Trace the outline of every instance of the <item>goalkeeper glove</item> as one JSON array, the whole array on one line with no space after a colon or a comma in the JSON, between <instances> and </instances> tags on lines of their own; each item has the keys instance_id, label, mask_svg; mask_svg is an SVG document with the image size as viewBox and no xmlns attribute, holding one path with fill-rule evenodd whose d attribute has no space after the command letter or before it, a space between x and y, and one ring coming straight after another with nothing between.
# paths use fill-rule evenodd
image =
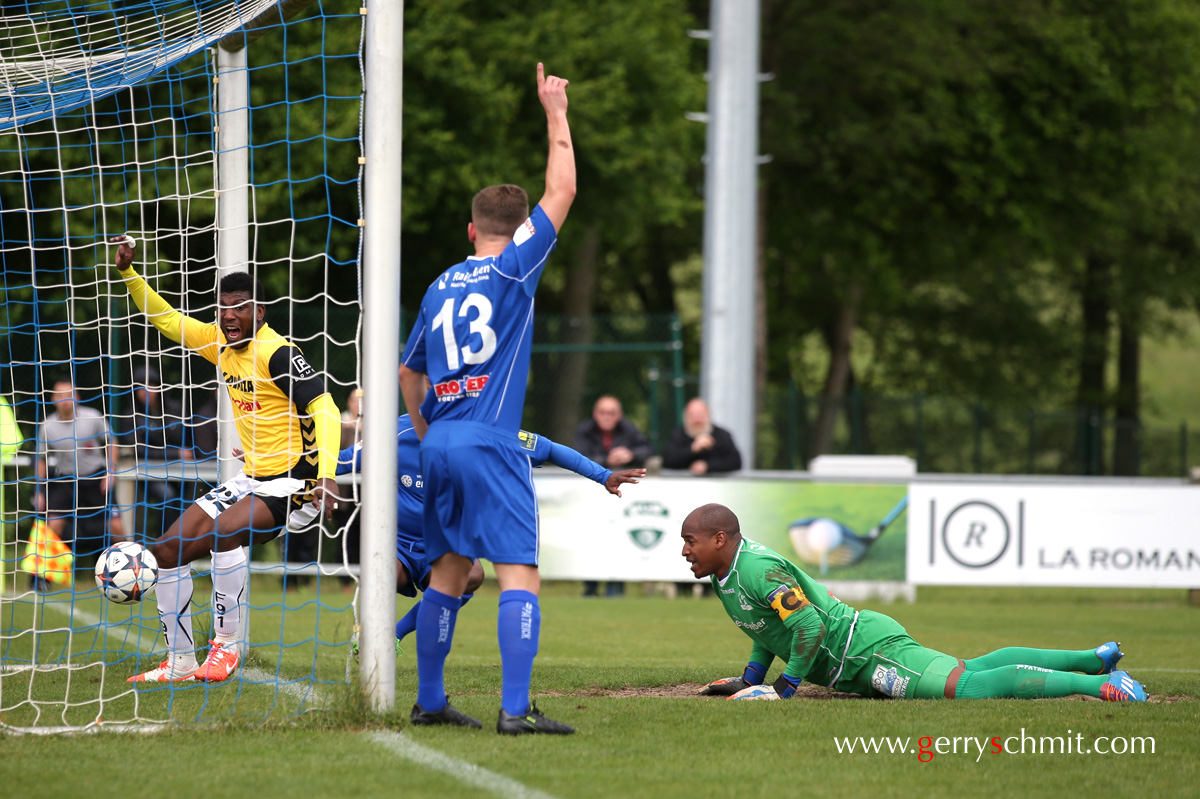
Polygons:
<instances>
[{"instance_id":1,"label":"goalkeeper glove","mask_svg":"<svg viewBox=\"0 0 1200 799\"><path fill-rule=\"evenodd\" d=\"M761 685L754 685L746 688L729 697L728 700L776 700L780 698L773 686Z\"/></svg>"},{"instance_id":2,"label":"goalkeeper glove","mask_svg":"<svg viewBox=\"0 0 1200 799\"><path fill-rule=\"evenodd\" d=\"M707 696L723 696L728 697L738 692L747 687L747 683L740 677L730 677L716 680L708 684L705 688L701 690L700 695Z\"/></svg>"},{"instance_id":3,"label":"goalkeeper glove","mask_svg":"<svg viewBox=\"0 0 1200 799\"><path fill-rule=\"evenodd\" d=\"M730 696L748 687L758 685L762 683L767 669L766 665L751 660L746 667L741 677L723 678L709 683L699 694L707 696Z\"/></svg>"},{"instance_id":4,"label":"goalkeeper glove","mask_svg":"<svg viewBox=\"0 0 1200 799\"><path fill-rule=\"evenodd\" d=\"M785 674L781 673L777 679L773 682L773 686L780 699L787 699L793 696L799 686L801 679L789 676Z\"/></svg>"}]
</instances>

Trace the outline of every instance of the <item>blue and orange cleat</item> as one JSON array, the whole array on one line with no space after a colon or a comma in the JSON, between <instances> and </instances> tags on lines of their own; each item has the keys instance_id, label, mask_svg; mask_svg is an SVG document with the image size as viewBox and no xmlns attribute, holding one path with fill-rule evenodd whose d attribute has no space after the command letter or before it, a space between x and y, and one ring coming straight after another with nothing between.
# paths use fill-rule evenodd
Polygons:
<instances>
[{"instance_id":1,"label":"blue and orange cleat","mask_svg":"<svg viewBox=\"0 0 1200 799\"><path fill-rule=\"evenodd\" d=\"M1100 697L1104 701L1123 702L1147 702L1148 695L1143 686L1126 672L1117 670L1110 675L1108 682L1101 686Z\"/></svg>"},{"instance_id":2,"label":"blue and orange cleat","mask_svg":"<svg viewBox=\"0 0 1200 799\"><path fill-rule=\"evenodd\" d=\"M1110 674L1114 672L1119 661L1125 655L1120 650L1120 642L1113 641L1100 645L1094 650L1096 655L1101 661L1101 669L1096 673L1100 675Z\"/></svg>"}]
</instances>

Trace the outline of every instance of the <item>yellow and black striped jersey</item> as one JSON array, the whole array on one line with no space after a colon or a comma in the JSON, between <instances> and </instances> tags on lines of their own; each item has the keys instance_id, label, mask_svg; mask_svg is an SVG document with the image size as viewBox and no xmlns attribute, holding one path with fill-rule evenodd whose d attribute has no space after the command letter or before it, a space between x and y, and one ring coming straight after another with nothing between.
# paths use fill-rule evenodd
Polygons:
<instances>
[{"instance_id":1,"label":"yellow and black striped jersey","mask_svg":"<svg viewBox=\"0 0 1200 799\"><path fill-rule=\"evenodd\" d=\"M185 315L182 321L182 343L219 367L230 396L237 428L245 453L245 472L258 479L287 474L302 479L316 477L318 460L314 423L305 410L312 401L326 392L322 382L299 348L265 324L256 331L254 337L243 347L226 347L224 334L216 325L203 323Z\"/></svg>"},{"instance_id":2,"label":"yellow and black striped jersey","mask_svg":"<svg viewBox=\"0 0 1200 799\"><path fill-rule=\"evenodd\" d=\"M231 398L238 432L245 455L245 473L258 479L287 475L300 479L333 478L336 468L339 412L319 377L296 346L264 324L244 346L231 347L219 326L182 315L147 285L131 266L119 270L134 303L145 313L153 325L172 341L180 342L220 368Z\"/></svg>"}]
</instances>

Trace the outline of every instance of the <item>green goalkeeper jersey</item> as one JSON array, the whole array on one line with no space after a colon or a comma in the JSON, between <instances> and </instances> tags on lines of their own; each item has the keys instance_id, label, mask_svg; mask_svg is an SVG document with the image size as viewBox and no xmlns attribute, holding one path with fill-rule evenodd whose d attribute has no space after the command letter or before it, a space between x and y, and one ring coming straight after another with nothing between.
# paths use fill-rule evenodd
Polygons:
<instances>
[{"instance_id":1,"label":"green goalkeeper jersey","mask_svg":"<svg viewBox=\"0 0 1200 799\"><path fill-rule=\"evenodd\" d=\"M743 537L728 573L722 578L712 574L712 584L730 618L754 642L750 660L769 665L775 656L786 662L785 675L832 687L842 675L847 646L858 615L856 610L840 601L786 558L759 543Z\"/></svg>"}]
</instances>

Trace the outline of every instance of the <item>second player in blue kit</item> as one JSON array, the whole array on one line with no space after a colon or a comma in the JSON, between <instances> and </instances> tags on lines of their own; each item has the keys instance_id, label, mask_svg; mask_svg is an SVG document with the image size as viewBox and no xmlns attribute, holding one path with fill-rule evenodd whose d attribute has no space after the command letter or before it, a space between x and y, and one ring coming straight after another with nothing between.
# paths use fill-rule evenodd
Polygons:
<instances>
[{"instance_id":1,"label":"second player in blue kit","mask_svg":"<svg viewBox=\"0 0 1200 799\"><path fill-rule=\"evenodd\" d=\"M566 80L545 74L541 63L537 67L538 95L547 117L549 150L544 195L530 214L526 192L514 185L489 186L475 196L467 234L476 254L444 271L427 290L403 355L400 378L405 403L421 441L421 467L426 489L423 524L426 556L432 565L428 586L417 614L418 697L410 718L417 725L448 724L478 728L481 723L450 706L444 684L444 665L452 645L455 620L475 558L491 560L501 589L497 632L502 662L502 698L497 730L505 734L574 732L570 726L547 719L528 700L540 628L537 509L529 458L512 445L522 417L531 350L535 291L576 193L575 161L567 115Z\"/></svg>"},{"instance_id":2,"label":"second player in blue kit","mask_svg":"<svg viewBox=\"0 0 1200 799\"><path fill-rule=\"evenodd\" d=\"M403 596L414 597L427 587L431 570L426 553L422 531L425 487L420 464L420 443L409 415L405 414L398 419L397 450L397 570L396 591ZM510 442L536 468L548 462L581 475L601 484L612 494L621 497L620 485L636 482L645 475L645 469L609 470L572 449L535 434L520 431ZM336 472L340 475L361 471L362 446L360 442L339 452ZM419 605L415 605L396 623L395 634L398 642L415 631ZM464 606L485 576L477 561L472 567L462 601Z\"/></svg>"}]
</instances>

